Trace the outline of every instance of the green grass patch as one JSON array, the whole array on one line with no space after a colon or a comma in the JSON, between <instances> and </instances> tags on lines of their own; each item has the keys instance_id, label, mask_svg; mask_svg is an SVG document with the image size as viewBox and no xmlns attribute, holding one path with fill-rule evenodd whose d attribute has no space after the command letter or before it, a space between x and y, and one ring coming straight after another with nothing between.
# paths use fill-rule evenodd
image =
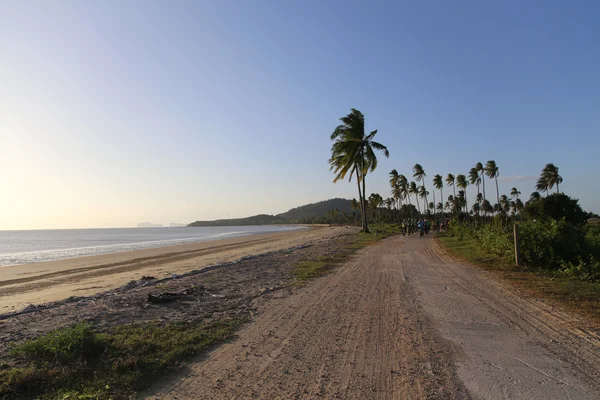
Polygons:
<instances>
[{"instance_id":1,"label":"green grass patch","mask_svg":"<svg viewBox=\"0 0 600 400\"><path fill-rule=\"evenodd\" d=\"M109 333L100 333L87 323L80 323L74 326L56 330L45 335L16 345L2 361L4 368L0 372L0 398L79 399L130 399L138 392L145 389L157 378L178 367L183 360L200 353L212 345L226 340L243 321L239 320L226 320L209 323L178 323L156 324L148 323L116 327Z\"/></svg>"},{"instance_id":2,"label":"green grass patch","mask_svg":"<svg viewBox=\"0 0 600 400\"><path fill-rule=\"evenodd\" d=\"M512 285L522 290L531 296L544 299L570 310L581 314L587 318L595 325L600 325L600 282L588 282L569 278L558 273L540 269L533 270L509 264L503 257L486 252L482 247L471 241L461 240L457 237L443 233L439 235L439 240L451 254L468 261L487 270L497 272L499 276Z\"/></svg>"}]
</instances>

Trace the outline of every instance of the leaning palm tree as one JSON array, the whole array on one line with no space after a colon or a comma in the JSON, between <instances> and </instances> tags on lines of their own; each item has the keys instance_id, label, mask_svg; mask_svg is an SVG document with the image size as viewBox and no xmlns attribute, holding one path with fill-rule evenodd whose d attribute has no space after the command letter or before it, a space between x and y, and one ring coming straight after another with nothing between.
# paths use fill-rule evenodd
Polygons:
<instances>
[{"instance_id":1,"label":"leaning palm tree","mask_svg":"<svg viewBox=\"0 0 600 400\"><path fill-rule=\"evenodd\" d=\"M460 174L456 176L456 186L458 186L464 193L464 197L465 209L468 215L468 205L466 191L467 186L468 188L469 182L465 175Z\"/></svg>"},{"instance_id":2,"label":"leaning palm tree","mask_svg":"<svg viewBox=\"0 0 600 400\"><path fill-rule=\"evenodd\" d=\"M417 163L413 167L413 176L417 182L422 182L422 185L424 188L426 196L428 192L426 191L425 184L426 173L421 165ZM425 197L425 201L427 201L427 197Z\"/></svg>"},{"instance_id":3,"label":"leaning palm tree","mask_svg":"<svg viewBox=\"0 0 600 400\"><path fill-rule=\"evenodd\" d=\"M415 195L415 197L418 209L419 210L419 214L421 214L420 207L418 199L419 191L419 189L414 181L411 181L408 187L408 191L409 195L411 194ZM409 200L410 202L410 197Z\"/></svg>"},{"instance_id":4,"label":"leaning palm tree","mask_svg":"<svg viewBox=\"0 0 600 400\"><path fill-rule=\"evenodd\" d=\"M498 183L497 178L499 175L499 169L494 160L490 160L486 163L485 170L485 174L491 179L495 179L496 186L497 192L497 203L500 204L499 196Z\"/></svg>"},{"instance_id":5,"label":"leaning palm tree","mask_svg":"<svg viewBox=\"0 0 600 400\"><path fill-rule=\"evenodd\" d=\"M386 147L382 144L373 140L377 133L377 129L368 134L365 134L365 119L363 114L359 111L351 108L351 112L347 116L340 118L341 124L335 129L330 138L334 142L331 149L332 155L329 161L330 167L336 175L334 182L345 177L349 172L349 181L354 173L355 174L359 185L359 191L362 208L363 224L363 231L368 232L368 227L365 204L366 202L366 177L368 173L374 171L377 166L377 158L374 150L382 151L385 157L389 157L389 152ZM360 193L360 183L362 183L362 193Z\"/></svg>"},{"instance_id":6,"label":"leaning palm tree","mask_svg":"<svg viewBox=\"0 0 600 400\"><path fill-rule=\"evenodd\" d=\"M511 198L516 199L518 199L521 194L521 192L516 189L518 188L514 187L513 187L510 194Z\"/></svg>"},{"instance_id":7,"label":"leaning palm tree","mask_svg":"<svg viewBox=\"0 0 600 400\"><path fill-rule=\"evenodd\" d=\"M557 194L559 191L559 184L563 182L563 178L559 174L559 168L554 165L555 164L550 163L545 166L541 174L544 175L548 184L549 189L553 189L552 188L555 184L557 188Z\"/></svg>"},{"instance_id":8,"label":"leaning palm tree","mask_svg":"<svg viewBox=\"0 0 600 400\"><path fill-rule=\"evenodd\" d=\"M547 196L550 189L549 177L546 175L542 174L536 184L536 193L538 192L545 191Z\"/></svg>"},{"instance_id":9,"label":"leaning palm tree","mask_svg":"<svg viewBox=\"0 0 600 400\"><path fill-rule=\"evenodd\" d=\"M433 184L434 188L440 190L440 192L442 203L442 211L443 209L443 179L441 175L437 174L436 174L433 179ZM435 190L434 193L435 195Z\"/></svg>"}]
</instances>

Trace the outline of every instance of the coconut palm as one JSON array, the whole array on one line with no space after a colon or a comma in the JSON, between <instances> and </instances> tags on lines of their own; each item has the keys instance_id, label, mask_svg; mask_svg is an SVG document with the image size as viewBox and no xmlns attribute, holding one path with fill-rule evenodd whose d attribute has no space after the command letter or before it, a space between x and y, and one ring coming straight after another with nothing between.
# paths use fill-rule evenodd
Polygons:
<instances>
[{"instance_id":1,"label":"coconut palm","mask_svg":"<svg viewBox=\"0 0 600 400\"><path fill-rule=\"evenodd\" d=\"M456 186L463 190L464 194L464 198L465 208L468 214L468 205L466 191L467 186L468 188L469 182L465 175L460 174L456 176Z\"/></svg>"},{"instance_id":2,"label":"coconut palm","mask_svg":"<svg viewBox=\"0 0 600 400\"><path fill-rule=\"evenodd\" d=\"M520 190L519 192L516 187L513 187L510 194L511 198L516 199L518 199L521 194Z\"/></svg>"},{"instance_id":3,"label":"coconut palm","mask_svg":"<svg viewBox=\"0 0 600 400\"><path fill-rule=\"evenodd\" d=\"M500 208L502 213L507 214L509 213L510 209L510 202L507 195L503 194L500 198L500 204L499 202Z\"/></svg>"},{"instance_id":4,"label":"coconut palm","mask_svg":"<svg viewBox=\"0 0 600 400\"><path fill-rule=\"evenodd\" d=\"M363 231L368 232L368 225L366 215L365 201L366 197L366 177L368 173L374 171L378 164L375 150L381 151L385 157L389 157L389 152L386 147L382 144L373 140L377 133L377 129L368 134L365 134L365 119L363 114L359 111L351 108L351 112L347 116L340 118L341 124L336 127L330 138L334 142L331 149L332 155L329 161L330 167L336 175L334 182L343 178L349 174L349 181L355 173L356 174L360 200L362 207L363 227ZM362 182L362 193L360 186Z\"/></svg>"},{"instance_id":5,"label":"coconut palm","mask_svg":"<svg viewBox=\"0 0 600 400\"><path fill-rule=\"evenodd\" d=\"M425 213L428 208L427 197L427 196L429 193L426 189L424 185L421 185L418 189L418 195L423 199L424 207L423 212Z\"/></svg>"},{"instance_id":6,"label":"coconut palm","mask_svg":"<svg viewBox=\"0 0 600 400\"><path fill-rule=\"evenodd\" d=\"M481 162L477 162L474 168L479 172L481 179L482 185L483 201L484 203L486 199L485 186L485 170L483 165ZM486 211L485 207L481 207L481 208L484 212L484 217L486 212Z\"/></svg>"},{"instance_id":7,"label":"coconut palm","mask_svg":"<svg viewBox=\"0 0 600 400\"><path fill-rule=\"evenodd\" d=\"M442 203L442 211L443 209L443 179L441 175L437 174L436 174L433 179L433 184L434 188L440 190L441 199ZM434 190L434 194L435 196L435 192Z\"/></svg>"},{"instance_id":8,"label":"coconut palm","mask_svg":"<svg viewBox=\"0 0 600 400\"><path fill-rule=\"evenodd\" d=\"M478 171L477 171L476 167L472 167L469 172L468 176L469 178L469 182L471 185L475 185L477 186L477 190L478 196L479 197L480 190L481 178Z\"/></svg>"},{"instance_id":9,"label":"coconut palm","mask_svg":"<svg viewBox=\"0 0 600 400\"><path fill-rule=\"evenodd\" d=\"M537 192L544 191L545 191L547 196L550 188L549 185L548 176L547 176L542 173L536 184L536 191L538 191L533 193L539 193Z\"/></svg>"},{"instance_id":10,"label":"coconut palm","mask_svg":"<svg viewBox=\"0 0 600 400\"><path fill-rule=\"evenodd\" d=\"M499 169L494 160L490 160L486 162L485 170L485 174L491 179L495 179L496 186L497 192L497 203L500 204L499 197L499 193L497 177L499 176Z\"/></svg>"},{"instance_id":11,"label":"coconut palm","mask_svg":"<svg viewBox=\"0 0 600 400\"><path fill-rule=\"evenodd\" d=\"M425 182L426 174L423 168L420 164L416 163L413 167L413 176L417 182L422 182L422 186L424 187L426 197L428 193L426 190L425 186ZM426 198L425 196L425 201L427 201L427 197Z\"/></svg>"},{"instance_id":12,"label":"coconut palm","mask_svg":"<svg viewBox=\"0 0 600 400\"><path fill-rule=\"evenodd\" d=\"M442 213L444 209L444 205L443 202L440 202L438 203L436 208L438 212Z\"/></svg>"},{"instance_id":13,"label":"coconut palm","mask_svg":"<svg viewBox=\"0 0 600 400\"><path fill-rule=\"evenodd\" d=\"M408 187L408 191L409 195L411 194L415 195L415 197L418 209L419 210L419 214L421 214L420 207L418 199L419 191L419 189L414 181L411 181ZM409 200L410 202L410 197Z\"/></svg>"},{"instance_id":14,"label":"coconut palm","mask_svg":"<svg viewBox=\"0 0 600 400\"><path fill-rule=\"evenodd\" d=\"M390 181L389 181L392 189L391 191L392 195L395 200L397 208L399 209L401 208L402 192L400 188L400 185L399 180L400 176L395 168L390 173Z\"/></svg>"},{"instance_id":15,"label":"coconut palm","mask_svg":"<svg viewBox=\"0 0 600 400\"><path fill-rule=\"evenodd\" d=\"M483 205L482 207L484 211L484 212L488 213L492 213L494 210L494 208L488 200L487 199L483 201Z\"/></svg>"},{"instance_id":16,"label":"coconut palm","mask_svg":"<svg viewBox=\"0 0 600 400\"><path fill-rule=\"evenodd\" d=\"M549 189L553 189L552 188L555 184L557 188L557 193L559 193L559 184L563 182L563 178L559 174L559 168L554 165L555 164L550 163L545 166L541 174L546 177L545 178Z\"/></svg>"}]
</instances>

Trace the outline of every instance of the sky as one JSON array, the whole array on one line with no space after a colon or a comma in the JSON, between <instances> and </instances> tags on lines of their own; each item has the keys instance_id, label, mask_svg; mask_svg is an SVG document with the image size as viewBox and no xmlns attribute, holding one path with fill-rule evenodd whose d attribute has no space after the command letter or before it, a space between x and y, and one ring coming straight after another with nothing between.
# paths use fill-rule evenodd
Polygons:
<instances>
[{"instance_id":1,"label":"sky","mask_svg":"<svg viewBox=\"0 0 600 400\"><path fill-rule=\"evenodd\" d=\"M306 203L337 197L357 198L355 182L334 182L327 162L330 155L330 134L352 107L364 112L368 131L378 129L377 140L389 147L389 160L381 156L377 170L367 177L367 191L390 197L389 172L393 168L410 177L414 163L423 164L430 185L434 174L466 174L475 163L495 159L500 170L499 187L502 195L515 186L528 198L545 163L556 163L564 180L561 190L579 199L584 209L600 213L599 157L600 121L600 2L592 0L460 1L246 1L16 1L0 0L0 229L31 229L128 227L144 221L163 224L281 212ZM470 188L467 195L473 198L476 189Z\"/></svg>"}]
</instances>

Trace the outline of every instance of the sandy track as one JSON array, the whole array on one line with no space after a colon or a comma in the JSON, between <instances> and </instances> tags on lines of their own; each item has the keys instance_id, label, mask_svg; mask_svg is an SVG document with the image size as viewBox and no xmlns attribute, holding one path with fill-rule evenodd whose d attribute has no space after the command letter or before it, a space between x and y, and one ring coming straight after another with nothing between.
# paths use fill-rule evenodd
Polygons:
<instances>
[{"instance_id":1,"label":"sandy track","mask_svg":"<svg viewBox=\"0 0 600 400\"><path fill-rule=\"evenodd\" d=\"M467 397L454 373L449 346L429 325L419 312L411 288L405 284L403 271L397 262L398 240L393 240L365 250L354 260L334 273L298 290L293 296L272 299L261 307L263 311L256 320L241 331L237 340L220 348L206 361L192 366L188 376L154 394L159 399L282 398L424 399L429 398L450 399Z\"/></svg>"},{"instance_id":2,"label":"sandy track","mask_svg":"<svg viewBox=\"0 0 600 400\"><path fill-rule=\"evenodd\" d=\"M320 227L295 231L271 233L244 237L119 253L0 268L0 313L17 310L31 303L38 304L62 299L72 296L87 296L121 286L132 280L140 279L144 274L159 277L188 272L212 264L232 261L245 256L254 255L293 247L327 237L331 237L347 232L349 228L338 228Z\"/></svg>"},{"instance_id":3,"label":"sandy track","mask_svg":"<svg viewBox=\"0 0 600 400\"><path fill-rule=\"evenodd\" d=\"M572 317L558 312L538 301L522 299L483 271L453 260L444 254L432 239L394 237L362 251L354 260L330 275L315 281L288 297L280 292L261 305L254 321L241 330L237 339L219 348L205 360L191 365L186 375L157 389L148 397L158 399L293 398L419 399L423 398L530 399L600 399L600 347L597 334L582 328L585 324Z\"/></svg>"}]
</instances>

